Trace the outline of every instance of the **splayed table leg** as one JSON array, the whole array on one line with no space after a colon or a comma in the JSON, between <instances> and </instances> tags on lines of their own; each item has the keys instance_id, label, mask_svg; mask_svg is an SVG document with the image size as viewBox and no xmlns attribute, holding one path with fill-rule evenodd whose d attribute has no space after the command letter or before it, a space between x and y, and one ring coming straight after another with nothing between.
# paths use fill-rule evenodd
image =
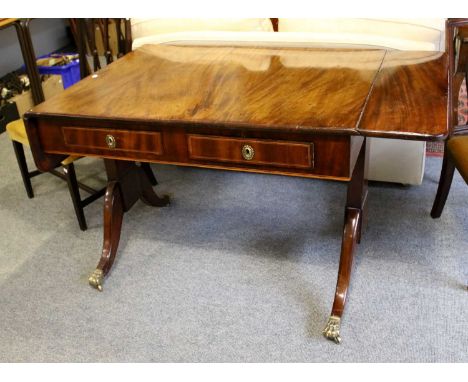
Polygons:
<instances>
[{"instance_id":1,"label":"splayed table leg","mask_svg":"<svg viewBox=\"0 0 468 382\"><path fill-rule=\"evenodd\" d=\"M324 336L338 344L341 342L340 332L341 320L345 305L350 282L354 250L357 242L359 242L361 237L362 222L367 196L367 182L364 176L365 172L366 156L366 142L363 140L360 151L355 164L351 179L348 185L347 200L345 211L345 216L340 259L337 282L334 301L331 314L323 332Z\"/></svg>"},{"instance_id":2,"label":"splayed table leg","mask_svg":"<svg viewBox=\"0 0 468 382\"><path fill-rule=\"evenodd\" d=\"M123 216L135 203L139 199L151 206L162 207L169 204L169 199L167 195L161 198L155 193L148 178L147 174L138 166L131 162L112 160L105 161L108 178L108 184L104 201L104 232L103 247L101 257L97 267L90 276L88 280L89 284L102 292L104 279L109 272L114 262L116 255L118 246L120 239Z\"/></svg>"}]
</instances>

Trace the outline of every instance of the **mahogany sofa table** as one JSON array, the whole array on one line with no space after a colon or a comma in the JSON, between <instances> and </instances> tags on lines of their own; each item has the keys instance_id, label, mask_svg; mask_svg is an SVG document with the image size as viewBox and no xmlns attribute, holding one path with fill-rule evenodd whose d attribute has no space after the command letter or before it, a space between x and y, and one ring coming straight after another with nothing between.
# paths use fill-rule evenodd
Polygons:
<instances>
[{"instance_id":1,"label":"mahogany sofa table","mask_svg":"<svg viewBox=\"0 0 468 382\"><path fill-rule=\"evenodd\" d=\"M205 46L146 45L36 107L26 115L27 131L36 164L41 171L51 170L67 155L104 157L108 181L104 205L104 243L99 264L89 279L91 285L101 290L103 279L109 272L117 252L123 215L139 199L152 206L162 207L169 203L168 197L158 197L153 190L150 177L137 163L150 162L229 170L268 173L346 181L348 186L339 270L333 308L323 335L340 343L339 329L349 284L355 244L360 241L367 194L366 167L366 137L430 140L444 139L447 134L448 118L448 57L446 53L347 49Z\"/></svg>"}]
</instances>

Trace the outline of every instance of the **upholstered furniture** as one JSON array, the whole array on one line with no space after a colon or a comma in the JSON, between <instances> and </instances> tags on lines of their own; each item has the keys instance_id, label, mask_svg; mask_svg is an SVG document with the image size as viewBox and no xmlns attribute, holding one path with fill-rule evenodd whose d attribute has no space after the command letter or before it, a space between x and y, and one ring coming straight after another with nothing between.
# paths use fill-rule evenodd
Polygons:
<instances>
[{"instance_id":1,"label":"upholstered furniture","mask_svg":"<svg viewBox=\"0 0 468 382\"><path fill-rule=\"evenodd\" d=\"M447 155L453 162L454 166L456 167L467 184L468 184L468 126L465 127L464 135L452 136L447 142ZM461 135L462 133L461 128L459 131Z\"/></svg>"},{"instance_id":2,"label":"upholstered furniture","mask_svg":"<svg viewBox=\"0 0 468 382\"><path fill-rule=\"evenodd\" d=\"M402 50L427 51L445 51L445 19L284 19L275 19L239 19L226 20L218 19L200 19L194 20L172 19L131 19L133 44L134 49L145 44L212 44L248 45L259 44L266 46L314 46L329 47L338 44L342 47L364 47L370 49L382 48ZM368 180L384 181L415 185L420 184L424 175L425 153L425 142L395 139L390 141L376 138L369 138L369 154L371 159L367 174ZM277 26L278 31L274 31L273 25Z\"/></svg>"}]
</instances>

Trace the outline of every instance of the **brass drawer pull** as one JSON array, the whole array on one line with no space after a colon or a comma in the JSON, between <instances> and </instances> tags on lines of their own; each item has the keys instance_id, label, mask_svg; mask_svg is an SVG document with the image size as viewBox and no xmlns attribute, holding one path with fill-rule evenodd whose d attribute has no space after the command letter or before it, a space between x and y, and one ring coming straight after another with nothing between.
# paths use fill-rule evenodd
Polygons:
<instances>
[{"instance_id":1,"label":"brass drawer pull","mask_svg":"<svg viewBox=\"0 0 468 382\"><path fill-rule=\"evenodd\" d=\"M242 155L245 160L251 160L254 158L255 152L252 146L245 144L242 148Z\"/></svg>"},{"instance_id":2,"label":"brass drawer pull","mask_svg":"<svg viewBox=\"0 0 468 382\"><path fill-rule=\"evenodd\" d=\"M109 134L107 136L106 134L105 140L108 147L108 148L113 149L116 147L116 140L114 136Z\"/></svg>"}]
</instances>

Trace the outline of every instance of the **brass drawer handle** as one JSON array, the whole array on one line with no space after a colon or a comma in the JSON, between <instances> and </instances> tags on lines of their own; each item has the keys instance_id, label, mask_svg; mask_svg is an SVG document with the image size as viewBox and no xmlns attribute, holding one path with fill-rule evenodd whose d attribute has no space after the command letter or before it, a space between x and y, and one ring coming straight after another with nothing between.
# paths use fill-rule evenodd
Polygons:
<instances>
[{"instance_id":1,"label":"brass drawer handle","mask_svg":"<svg viewBox=\"0 0 468 382\"><path fill-rule=\"evenodd\" d=\"M106 134L105 140L108 147L108 148L113 149L116 147L116 140L114 136L109 134L107 136Z\"/></svg>"},{"instance_id":2,"label":"brass drawer handle","mask_svg":"<svg viewBox=\"0 0 468 382\"><path fill-rule=\"evenodd\" d=\"M254 158L255 152L252 146L245 144L242 148L242 155L245 160L251 160Z\"/></svg>"}]
</instances>

